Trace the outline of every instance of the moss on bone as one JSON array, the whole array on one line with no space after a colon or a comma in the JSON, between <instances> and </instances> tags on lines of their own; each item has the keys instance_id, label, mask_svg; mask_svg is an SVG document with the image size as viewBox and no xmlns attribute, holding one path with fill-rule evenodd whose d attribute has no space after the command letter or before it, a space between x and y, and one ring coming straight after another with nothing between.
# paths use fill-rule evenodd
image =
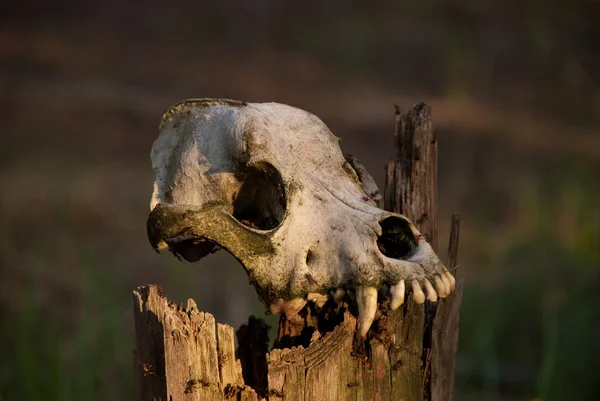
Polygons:
<instances>
[{"instance_id":1,"label":"moss on bone","mask_svg":"<svg viewBox=\"0 0 600 401\"><path fill-rule=\"evenodd\" d=\"M246 102L237 100L227 99L200 98L198 99L188 99L178 103L170 107L163 115L160 121L159 128L161 131L168 119L181 112L188 107L201 108L206 108L214 106L224 105L233 106L242 106L246 105Z\"/></svg>"},{"instance_id":2,"label":"moss on bone","mask_svg":"<svg viewBox=\"0 0 600 401\"><path fill-rule=\"evenodd\" d=\"M242 225L225 211L225 206L218 204L213 204L203 207L199 207L159 204L150 215L148 222L148 234L154 248L161 241L180 236L192 236L206 238L219 244L230 252L243 263L247 270L254 270L257 258L274 254L274 249L270 233L260 233Z\"/></svg>"}]
</instances>

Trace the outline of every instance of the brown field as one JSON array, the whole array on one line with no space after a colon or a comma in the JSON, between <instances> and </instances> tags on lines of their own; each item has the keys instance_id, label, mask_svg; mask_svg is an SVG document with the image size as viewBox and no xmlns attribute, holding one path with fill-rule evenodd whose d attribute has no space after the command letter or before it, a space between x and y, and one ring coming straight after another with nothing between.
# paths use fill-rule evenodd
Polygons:
<instances>
[{"instance_id":1,"label":"brown field","mask_svg":"<svg viewBox=\"0 0 600 401\"><path fill-rule=\"evenodd\" d=\"M145 226L153 178L149 155L161 113L173 103L191 97L226 97L250 101L275 101L300 107L320 116L342 141L342 149L359 157L383 187L383 167L391 155L393 104L406 108L422 100L432 105L440 153L440 230L444 249L451 212L462 213L460 271L467 284L457 371L458 399L559 399L581 387L580 399L600 398L600 389L592 378L590 353L597 349L600 254L600 4L596 2L457 2L428 1L400 6L390 2L374 2L368 7L336 0L281 3L268 0L252 2L192 2L166 3L78 2L65 0L52 5L41 2L0 4L0 314L0 339L6 358L0 358L0 400L85 399L91 391L100 399L130 399L131 290L141 284L159 282L174 301L194 297L200 309L214 313L218 320L238 327L250 315L264 311L235 259L221 252L193 266L153 252L146 239ZM36 364L48 365L52 379L38 378Z\"/></svg>"}]
</instances>

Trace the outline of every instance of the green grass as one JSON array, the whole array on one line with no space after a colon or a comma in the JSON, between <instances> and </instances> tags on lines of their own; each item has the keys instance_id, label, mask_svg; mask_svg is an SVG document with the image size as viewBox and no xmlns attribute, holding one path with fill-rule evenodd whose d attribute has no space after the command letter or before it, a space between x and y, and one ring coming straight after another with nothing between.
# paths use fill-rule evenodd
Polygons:
<instances>
[{"instance_id":1,"label":"green grass","mask_svg":"<svg viewBox=\"0 0 600 401\"><path fill-rule=\"evenodd\" d=\"M482 277L467 283L461 313L457 385L462 393L478 392L493 400L498 396L539 398L545 401L572 399L598 399L600 395L600 384L595 378L595 356L600 355L600 347L597 340L600 329L599 293L600 273L600 231L597 196L590 188L594 188L594 178L581 179L567 175L562 181L551 183L556 196L546 197L541 187L524 194L520 219L529 219L529 229L515 234L510 244L503 252L493 255L489 268L482 269ZM486 236L491 239L494 233L490 232Z\"/></svg>"},{"instance_id":2,"label":"green grass","mask_svg":"<svg viewBox=\"0 0 600 401\"><path fill-rule=\"evenodd\" d=\"M6 347L0 363L0 389L1 399L6 401L17 400L41 401L52 400L106 400L131 399L133 395L131 359L132 341L131 329L123 325L123 306L117 301L129 296L129 291L119 286L115 279L103 274L88 251L83 251L80 256L81 262L85 269L85 287L82 292L84 297L82 303L72 309L73 316L57 318L53 311L36 304L36 293L44 283L35 281L31 283L30 292L21 300L19 313L9 312L2 319L3 324L0 328L0 339ZM74 321L75 327L70 327L69 321Z\"/></svg>"}]
</instances>

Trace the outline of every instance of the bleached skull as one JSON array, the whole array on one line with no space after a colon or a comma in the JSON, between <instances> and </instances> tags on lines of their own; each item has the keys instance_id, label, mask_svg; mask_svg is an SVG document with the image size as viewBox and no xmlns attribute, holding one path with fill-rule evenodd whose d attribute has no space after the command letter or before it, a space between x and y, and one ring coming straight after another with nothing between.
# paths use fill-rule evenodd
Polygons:
<instances>
[{"instance_id":1,"label":"bleached skull","mask_svg":"<svg viewBox=\"0 0 600 401\"><path fill-rule=\"evenodd\" d=\"M365 336L376 314L378 289L385 286L390 289L392 309L404 303L405 289L411 290L415 302L434 301L454 290L454 280L424 238L407 218L378 208L376 200L379 196L375 182L355 158L342 156L338 139L319 118L303 110L276 103L255 104L221 99L186 100L172 107L162 118L159 137L152 148L152 162L156 175L147 232L152 246L159 251L168 249L189 261L195 261L222 247L235 256L244 266L262 301L274 312L285 312L289 319L310 301L322 304L331 295L339 296L348 290L355 295L358 303L360 335Z\"/></svg>"}]
</instances>

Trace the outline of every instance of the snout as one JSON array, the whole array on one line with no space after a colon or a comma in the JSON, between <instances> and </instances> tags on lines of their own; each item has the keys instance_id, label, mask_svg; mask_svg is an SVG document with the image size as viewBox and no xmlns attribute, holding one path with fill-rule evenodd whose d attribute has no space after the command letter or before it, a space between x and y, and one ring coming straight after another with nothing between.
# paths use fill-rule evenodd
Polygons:
<instances>
[{"instance_id":1,"label":"snout","mask_svg":"<svg viewBox=\"0 0 600 401\"><path fill-rule=\"evenodd\" d=\"M167 249L173 252L176 256L180 256L189 261L194 262L222 247L231 253L246 266L251 264L254 259L262 255L273 253L273 245L271 241L271 233L253 229L244 225L228 212L225 205L218 203L208 203L202 206L186 205L177 205L165 203L158 203L150 214L147 221L147 232L150 244L158 253Z\"/></svg>"},{"instance_id":2,"label":"snout","mask_svg":"<svg viewBox=\"0 0 600 401\"><path fill-rule=\"evenodd\" d=\"M147 220L147 234L151 245L158 253L169 248L167 241L185 233L185 228L184 219L181 213L177 213L171 205L159 203L154 207Z\"/></svg>"},{"instance_id":3,"label":"snout","mask_svg":"<svg viewBox=\"0 0 600 401\"><path fill-rule=\"evenodd\" d=\"M196 262L205 256L218 250L219 246L215 243L199 235L194 229L197 217L195 213L188 208L184 208L169 204L159 203L155 207L150 214L147 221L147 233L149 241L154 250L158 252L169 250L174 253L177 257L181 257L190 262Z\"/></svg>"}]
</instances>

